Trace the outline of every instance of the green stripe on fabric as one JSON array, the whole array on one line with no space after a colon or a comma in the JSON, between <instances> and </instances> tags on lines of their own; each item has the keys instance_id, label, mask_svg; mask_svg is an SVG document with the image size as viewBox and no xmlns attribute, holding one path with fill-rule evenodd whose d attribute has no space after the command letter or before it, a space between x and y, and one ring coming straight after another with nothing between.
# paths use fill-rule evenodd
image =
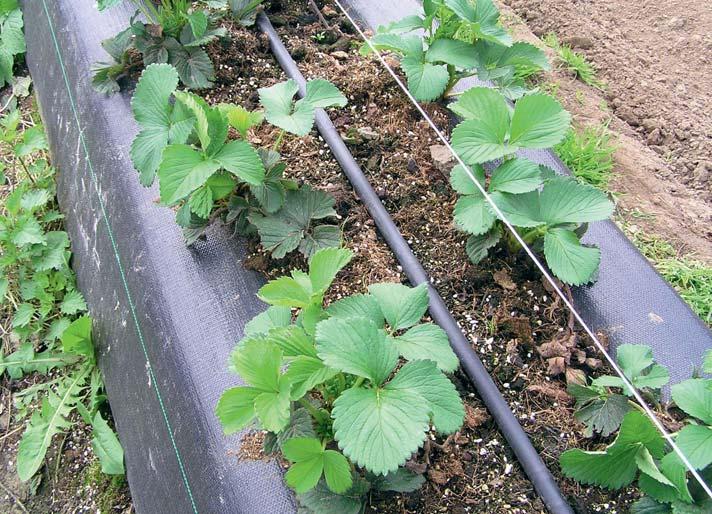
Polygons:
<instances>
[{"instance_id":1,"label":"green stripe on fabric","mask_svg":"<svg viewBox=\"0 0 712 514\"><path fill-rule=\"evenodd\" d=\"M124 269L118 252L118 248L101 195L98 182L87 147L73 95L51 17L48 10L46 0L42 0L43 5L58 60L63 76L70 103L79 133L79 138L83 149L102 214L107 230L128 302L131 314L146 361L151 382L155 385L155 390L160 408L179 467L183 482L187 491L194 514L198 514L194 497L189 483L184 464L179 451L167 413L151 363L137 316L135 306L128 285Z\"/></svg>"}]
</instances>

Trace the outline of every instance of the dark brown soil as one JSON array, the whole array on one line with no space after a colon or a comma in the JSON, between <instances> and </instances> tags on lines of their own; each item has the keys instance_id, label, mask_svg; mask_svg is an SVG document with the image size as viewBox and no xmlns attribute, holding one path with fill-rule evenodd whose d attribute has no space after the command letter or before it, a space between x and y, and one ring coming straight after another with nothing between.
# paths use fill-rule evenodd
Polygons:
<instances>
[{"instance_id":1,"label":"dark brown soil","mask_svg":"<svg viewBox=\"0 0 712 514\"><path fill-rule=\"evenodd\" d=\"M573 419L571 401L565 391L563 368L579 369L588 375L601 365L595 350L584 338L569 330L569 318L524 258L498 253L475 268L468 262L464 250L464 237L452 225L452 210L455 200L445 175L432 164L429 147L435 143L435 137L377 62L358 56L358 43L347 34L325 39L316 36L325 30L299 2L282 2L283 9L269 13L306 78L324 77L336 83L349 99L348 107L331 112L333 120L415 252L432 277L438 289L552 472L560 479L562 489L578 512L623 512L636 495L634 491L607 492L596 488L584 488L562 477L557 464L560 453L571 447L599 448L604 442L583 439L580 425ZM546 511L467 379L456 374L455 381L467 405L468 418L462 430L446 440L437 437L413 458L412 465L425 469L428 480L420 492L371 498L369 512L452 512L523 513ZM290 176L335 194L346 245L357 253L350 267L338 278L330 298L365 290L368 284L381 280L402 281L406 279L320 137L314 133L302 139L288 138L282 149ZM217 86L209 95L211 102L228 101L257 108L256 87L266 87L285 78L269 53L267 41L257 33L232 29L232 42L210 48L218 70ZM304 265L302 258L286 258L275 266L257 250L249 262L270 277L281 275L293 265ZM269 145L277 134L264 125L252 137L253 142ZM429 107L431 115L445 127L447 112L439 105ZM547 343L562 343L561 361ZM332 23L341 23L333 11L325 10ZM559 374L552 378L550 368Z\"/></svg>"}]
</instances>

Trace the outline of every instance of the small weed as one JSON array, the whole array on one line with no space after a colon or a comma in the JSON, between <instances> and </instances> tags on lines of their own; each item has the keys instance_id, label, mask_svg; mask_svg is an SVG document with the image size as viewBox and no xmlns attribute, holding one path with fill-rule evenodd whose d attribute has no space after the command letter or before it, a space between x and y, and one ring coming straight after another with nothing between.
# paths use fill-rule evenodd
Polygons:
<instances>
[{"instance_id":1,"label":"small weed","mask_svg":"<svg viewBox=\"0 0 712 514\"><path fill-rule=\"evenodd\" d=\"M559 97L560 83L558 82L547 82L543 84L542 83L541 88L543 92L557 98Z\"/></svg>"},{"instance_id":2,"label":"small weed","mask_svg":"<svg viewBox=\"0 0 712 514\"><path fill-rule=\"evenodd\" d=\"M648 234L640 230L634 232L628 229L634 243L640 250L654 265L658 271L678 292L683 299L690 305L694 312L708 324L712 324L712 267L689 256L680 256L671 244L658 236Z\"/></svg>"},{"instance_id":3,"label":"small weed","mask_svg":"<svg viewBox=\"0 0 712 514\"><path fill-rule=\"evenodd\" d=\"M585 95L582 90L577 90L575 94L575 97L577 101L581 106L585 105Z\"/></svg>"},{"instance_id":4,"label":"small weed","mask_svg":"<svg viewBox=\"0 0 712 514\"><path fill-rule=\"evenodd\" d=\"M571 129L562 142L555 146L555 151L562 160L577 177L592 185L604 190L608 190L613 167L613 157L616 147L608 130L607 123L597 126L588 126L581 130Z\"/></svg>"},{"instance_id":5,"label":"small weed","mask_svg":"<svg viewBox=\"0 0 712 514\"><path fill-rule=\"evenodd\" d=\"M550 33L544 37L544 42L556 52L558 59L568 71L572 72L579 79L586 84L601 90L605 88L605 84L596 77L596 71L591 63L581 54L573 50L570 46L560 43L557 36L553 33Z\"/></svg>"},{"instance_id":6,"label":"small weed","mask_svg":"<svg viewBox=\"0 0 712 514\"><path fill-rule=\"evenodd\" d=\"M84 485L98 491L96 499L98 510L101 514L107 514L116 511L116 506L125 502L127 497L128 484L124 475L107 475L102 473L100 461L96 460L84 470Z\"/></svg>"}]
</instances>

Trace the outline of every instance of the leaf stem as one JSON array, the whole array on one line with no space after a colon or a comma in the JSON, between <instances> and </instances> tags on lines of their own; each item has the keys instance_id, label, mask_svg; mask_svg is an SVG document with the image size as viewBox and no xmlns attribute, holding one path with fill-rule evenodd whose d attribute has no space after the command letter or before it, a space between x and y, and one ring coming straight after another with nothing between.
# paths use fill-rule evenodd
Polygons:
<instances>
[{"instance_id":1,"label":"leaf stem","mask_svg":"<svg viewBox=\"0 0 712 514\"><path fill-rule=\"evenodd\" d=\"M301 406L305 408L314 419L318 422L324 422L324 414L322 413L309 402L306 398L303 397L298 400Z\"/></svg>"},{"instance_id":2,"label":"leaf stem","mask_svg":"<svg viewBox=\"0 0 712 514\"><path fill-rule=\"evenodd\" d=\"M16 156L22 167L33 184L36 184L36 182L32 175L23 159L19 156Z\"/></svg>"},{"instance_id":3,"label":"leaf stem","mask_svg":"<svg viewBox=\"0 0 712 514\"><path fill-rule=\"evenodd\" d=\"M357 388L361 386L365 380L365 378L363 377L358 377L356 381L354 383L351 388Z\"/></svg>"},{"instance_id":4,"label":"leaf stem","mask_svg":"<svg viewBox=\"0 0 712 514\"><path fill-rule=\"evenodd\" d=\"M273 151L278 151L281 147L282 142L284 137L285 131L284 129L281 129L279 134L273 146Z\"/></svg>"}]
</instances>

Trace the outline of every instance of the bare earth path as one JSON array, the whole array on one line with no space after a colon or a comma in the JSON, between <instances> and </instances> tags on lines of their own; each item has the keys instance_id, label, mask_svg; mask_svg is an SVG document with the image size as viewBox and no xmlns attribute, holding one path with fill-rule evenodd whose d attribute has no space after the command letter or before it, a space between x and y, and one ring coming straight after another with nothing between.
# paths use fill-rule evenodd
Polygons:
<instances>
[{"instance_id":1,"label":"bare earth path","mask_svg":"<svg viewBox=\"0 0 712 514\"><path fill-rule=\"evenodd\" d=\"M619 140L613 189L624 194L619 201L623 211L639 210L655 216L652 220L635 221L646 229L671 241L683 252L691 252L707 262L712 262L712 2L704 0L673 0L666 2L650 0L502 0L505 23L511 26L519 37L529 39L555 31L560 40L585 55L598 71L598 77L607 84L603 92L587 86L557 69L547 78L559 84L559 96L579 122L587 123L611 119L610 127Z\"/></svg>"}]
</instances>

